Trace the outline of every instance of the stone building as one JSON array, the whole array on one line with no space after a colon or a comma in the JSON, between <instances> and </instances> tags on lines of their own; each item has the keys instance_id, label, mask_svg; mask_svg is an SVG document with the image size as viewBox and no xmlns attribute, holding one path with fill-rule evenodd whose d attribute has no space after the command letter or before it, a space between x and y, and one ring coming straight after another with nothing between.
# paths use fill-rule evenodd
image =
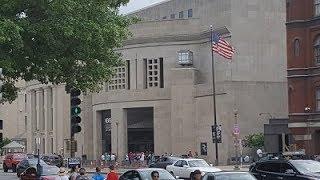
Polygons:
<instances>
[{"instance_id":1,"label":"stone building","mask_svg":"<svg viewBox=\"0 0 320 180\"><path fill-rule=\"evenodd\" d=\"M320 113L320 77L319 73L320 65L320 12L320 1L314 0L303 0L301 1L287 1L287 53L288 68L287 66L288 78L289 116L289 126L298 149L305 149L308 155L320 154Z\"/></svg>"},{"instance_id":2,"label":"stone building","mask_svg":"<svg viewBox=\"0 0 320 180\"><path fill-rule=\"evenodd\" d=\"M153 151L157 154L170 153L179 154L185 154L189 151L201 153L200 145L207 145L207 152L200 156L214 163L214 146L211 135L211 128L213 124L212 83L211 55L209 26L213 24L215 33L217 32L234 46L237 52L231 61L214 54L216 82L217 121L222 130L222 142L219 146L219 154L220 162L226 164L234 155L232 130L234 126L236 111L242 137L250 133L263 132L263 124L269 121L258 117L260 113L270 113L274 117L287 118L286 46L285 39L285 0L271 0L266 1L258 0L239 1L235 0L170 0L129 14L139 16L142 21L130 27L133 35L119 51L123 54L124 66L116 68L116 74L105 86L102 92L83 96L82 111L82 132L76 135L79 144L77 155L85 155L90 159L95 159L105 152L110 152L118 154L121 160L128 151ZM28 152L36 148L35 137L42 137L42 152L68 153L65 149L65 140L69 138L69 97L65 92L63 86L45 86L32 82L28 82L23 91L27 98L27 132Z\"/></svg>"}]
</instances>

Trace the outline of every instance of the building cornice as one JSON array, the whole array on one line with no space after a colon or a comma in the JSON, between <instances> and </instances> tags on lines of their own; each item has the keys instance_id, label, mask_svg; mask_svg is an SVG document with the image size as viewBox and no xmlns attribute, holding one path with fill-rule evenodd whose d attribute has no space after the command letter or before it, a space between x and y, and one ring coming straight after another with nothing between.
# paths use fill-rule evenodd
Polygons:
<instances>
[{"instance_id":1,"label":"building cornice","mask_svg":"<svg viewBox=\"0 0 320 180\"><path fill-rule=\"evenodd\" d=\"M305 28L307 26L313 26L320 25L320 16L316 16L318 17L314 17L310 19L304 20L294 20L286 22L286 26L290 28Z\"/></svg>"},{"instance_id":2,"label":"building cornice","mask_svg":"<svg viewBox=\"0 0 320 180\"><path fill-rule=\"evenodd\" d=\"M298 78L309 77L320 76L320 66L312 66L314 67L302 68L291 68L287 69L287 74L288 72L287 78Z\"/></svg>"}]
</instances>

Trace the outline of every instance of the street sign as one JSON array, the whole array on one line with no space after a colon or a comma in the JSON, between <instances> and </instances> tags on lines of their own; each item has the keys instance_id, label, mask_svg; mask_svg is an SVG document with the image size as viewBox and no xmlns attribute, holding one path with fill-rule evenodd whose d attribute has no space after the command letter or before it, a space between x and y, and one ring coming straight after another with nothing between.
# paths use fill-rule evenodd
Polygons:
<instances>
[{"instance_id":1,"label":"street sign","mask_svg":"<svg viewBox=\"0 0 320 180\"><path fill-rule=\"evenodd\" d=\"M240 129L238 124L234 124L233 130L233 134L238 135L240 134Z\"/></svg>"},{"instance_id":2,"label":"street sign","mask_svg":"<svg viewBox=\"0 0 320 180\"><path fill-rule=\"evenodd\" d=\"M214 126L215 125L211 126L212 133L212 137L213 143L217 142L218 143L222 143L222 132L221 132L222 130L221 125L220 125L216 127ZM217 132L217 137L215 137L215 132Z\"/></svg>"}]
</instances>

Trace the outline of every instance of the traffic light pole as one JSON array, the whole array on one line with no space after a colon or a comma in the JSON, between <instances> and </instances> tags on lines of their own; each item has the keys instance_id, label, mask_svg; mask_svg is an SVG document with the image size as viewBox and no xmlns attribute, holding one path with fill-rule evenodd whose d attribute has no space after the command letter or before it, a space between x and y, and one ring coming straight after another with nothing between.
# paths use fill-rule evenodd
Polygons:
<instances>
[{"instance_id":1,"label":"traffic light pole","mask_svg":"<svg viewBox=\"0 0 320 180\"><path fill-rule=\"evenodd\" d=\"M72 145L74 141L74 134L72 130L72 125L73 127L72 121L70 121L70 147L69 145L70 149L70 157L73 158L75 157L75 153L73 147L72 149ZM72 118L72 114L71 109L70 107L70 119ZM72 99L71 93L70 96L70 103Z\"/></svg>"}]
</instances>

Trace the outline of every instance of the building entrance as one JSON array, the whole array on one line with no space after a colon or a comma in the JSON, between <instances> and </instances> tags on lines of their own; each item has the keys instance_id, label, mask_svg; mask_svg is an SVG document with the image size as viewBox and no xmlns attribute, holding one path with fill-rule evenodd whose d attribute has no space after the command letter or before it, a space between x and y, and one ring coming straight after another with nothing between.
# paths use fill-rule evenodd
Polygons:
<instances>
[{"instance_id":1,"label":"building entrance","mask_svg":"<svg viewBox=\"0 0 320 180\"><path fill-rule=\"evenodd\" d=\"M145 108L133 108L127 109L127 123L128 131L127 129L128 135L128 151L131 152L145 152L149 151L154 152L154 125L153 108L147 107Z\"/></svg>"}]
</instances>

